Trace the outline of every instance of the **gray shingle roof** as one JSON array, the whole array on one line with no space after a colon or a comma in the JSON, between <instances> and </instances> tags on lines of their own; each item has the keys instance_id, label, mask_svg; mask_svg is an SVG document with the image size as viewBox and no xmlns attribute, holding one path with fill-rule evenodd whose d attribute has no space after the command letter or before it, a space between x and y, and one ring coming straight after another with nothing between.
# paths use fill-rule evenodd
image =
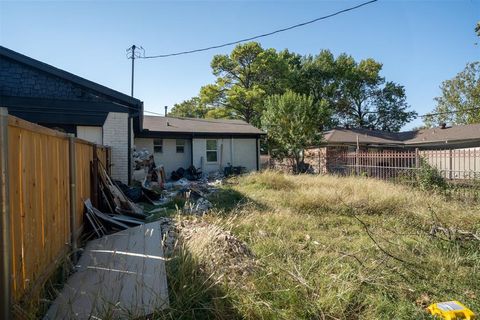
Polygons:
<instances>
[{"instance_id":1,"label":"gray shingle roof","mask_svg":"<svg viewBox=\"0 0 480 320\"><path fill-rule=\"evenodd\" d=\"M242 120L210 119L182 118L177 117L144 116L143 128L151 131L169 133L183 133L228 134L262 135L264 132L250 124Z\"/></svg>"},{"instance_id":2,"label":"gray shingle roof","mask_svg":"<svg viewBox=\"0 0 480 320\"><path fill-rule=\"evenodd\" d=\"M397 145L416 145L436 143L441 143L459 141L480 140L480 124L472 124L468 125L462 125L443 128L438 127L434 128L422 129L415 131L397 132L399 133L375 130L363 129L354 129L338 128L325 132L324 138L327 144L356 144L358 135L359 144Z\"/></svg>"}]
</instances>

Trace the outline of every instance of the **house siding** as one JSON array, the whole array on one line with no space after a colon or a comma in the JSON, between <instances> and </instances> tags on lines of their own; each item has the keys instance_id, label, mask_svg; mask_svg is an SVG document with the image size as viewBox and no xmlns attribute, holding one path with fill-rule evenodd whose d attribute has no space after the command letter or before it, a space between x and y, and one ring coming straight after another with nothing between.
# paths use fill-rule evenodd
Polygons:
<instances>
[{"instance_id":1,"label":"house siding","mask_svg":"<svg viewBox=\"0 0 480 320\"><path fill-rule=\"evenodd\" d=\"M216 138L217 142L218 154L216 163L206 163L206 141L211 139L203 139L195 138L193 141L193 160L195 167L202 168L202 171L208 173L223 170L223 168L229 164L233 166L241 166L245 167L247 171L252 171L257 170L257 163L259 155L257 152L256 142L256 138Z\"/></svg>"},{"instance_id":2,"label":"house siding","mask_svg":"<svg viewBox=\"0 0 480 320\"><path fill-rule=\"evenodd\" d=\"M187 169L191 164L191 140L187 139L180 139L185 141L184 152L182 153L176 153L176 139L163 139L163 153L154 153L153 146L154 146L153 141L155 139L141 138L135 138L135 146L137 151L146 150L150 153L154 155L155 162L157 166L163 165L165 171L168 177L169 177L171 173L181 167Z\"/></svg>"},{"instance_id":3,"label":"house siding","mask_svg":"<svg viewBox=\"0 0 480 320\"><path fill-rule=\"evenodd\" d=\"M103 144L111 147L111 160L112 166L111 168L112 178L119 180L125 183L128 183L128 159L129 155L128 150L128 113L122 113L110 112L103 126Z\"/></svg>"},{"instance_id":4,"label":"house siding","mask_svg":"<svg viewBox=\"0 0 480 320\"><path fill-rule=\"evenodd\" d=\"M76 126L76 131L77 135L76 136L81 139L83 139L96 144L102 145L103 143L103 132L102 127L92 126Z\"/></svg>"}]
</instances>

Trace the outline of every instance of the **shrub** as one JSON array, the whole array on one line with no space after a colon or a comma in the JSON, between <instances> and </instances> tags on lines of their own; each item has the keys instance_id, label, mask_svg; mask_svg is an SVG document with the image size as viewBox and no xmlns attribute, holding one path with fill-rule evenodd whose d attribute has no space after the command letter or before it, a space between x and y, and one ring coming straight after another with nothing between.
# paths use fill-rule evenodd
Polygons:
<instances>
[{"instance_id":1,"label":"shrub","mask_svg":"<svg viewBox=\"0 0 480 320\"><path fill-rule=\"evenodd\" d=\"M444 177L442 176L440 171L435 167L431 165L423 159L421 161L421 165L417 173L417 182L420 189L428 191L431 190L445 190L448 186L446 181Z\"/></svg>"}]
</instances>

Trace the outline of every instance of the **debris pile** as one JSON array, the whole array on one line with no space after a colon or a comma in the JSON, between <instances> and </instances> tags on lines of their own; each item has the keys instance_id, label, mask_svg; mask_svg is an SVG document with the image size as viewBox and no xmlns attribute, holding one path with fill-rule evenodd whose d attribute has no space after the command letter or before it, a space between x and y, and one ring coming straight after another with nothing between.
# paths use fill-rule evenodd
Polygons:
<instances>
[{"instance_id":1,"label":"debris pile","mask_svg":"<svg viewBox=\"0 0 480 320\"><path fill-rule=\"evenodd\" d=\"M148 150L144 149L140 150L142 151L134 151L132 154L132 158L135 170L139 170L147 166L148 166L149 162L153 157Z\"/></svg>"},{"instance_id":2,"label":"debris pile","mask_svg":"<svg viewBox=\"0 0 480 320\"><path fill-rule=\"evenodd\" d=\"M183 167L181 167L171 173L171 180L176 181L185 178L189 180L197 180L201 178L203 174L201 170L196 168L192 165L190 167L185 170Z\"/></svg>"},{"instance_id":3,"label":"debris pile","mask_svg":"<svg viewBox=\"0 0 480 320\"><path fill-rule=\"evenodd\" d=\"M139 206L132 202L112 180L108 174L103 166L99 166L99 172L100 190L105 201L110 210L110 212L115 213L127 215L142 219L145 219L147 216Z\"/></svg>"},{"instance_id":4,"label":"debris pile","mask_svg":"<svg viewBox=\"0 0 480 320\"><path fill-rule=\"evenodd\" d=\"M92 205L90 199L86 199L84 202L85 208L87 209L86 214L87 219L92 227L94 232L99 237L104 237L107 233L107 227L112 230L123 230L127 228L144 224L142 220L127 216L118 214L110 214L104 213L99 210Z\"/></svg>"}]
</instances>

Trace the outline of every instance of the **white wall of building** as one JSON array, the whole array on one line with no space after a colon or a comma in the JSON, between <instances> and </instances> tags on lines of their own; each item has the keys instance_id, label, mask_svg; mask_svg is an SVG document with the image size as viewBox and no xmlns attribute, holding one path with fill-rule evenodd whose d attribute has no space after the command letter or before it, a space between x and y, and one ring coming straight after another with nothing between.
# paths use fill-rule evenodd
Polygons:
<instances>
[{"instance_id":1,"label":"white wall of building","mask_svg":"<svg viewBox=\"0 0 480 320\"><path fill-rule=\"evenodd\" d=\"M196 168L201 168L204 173L214 172L222 169L229 164L233 166L243 166L249 171L253 171L257 169L257 160L258 156L255 138L225 138L213 139L217 141L217 162L206 162L206 141L212 139L195 138L193 141L193 162Z\"/></svg>"},{"instance_id":2,"label":"white wall of building","mask_svg":"<svg viewBox=\"0 0 480 320\"><path fill-rule=\"evenodd\" d=\"M255 138L214 138L210 139L200 138L193 138L193 165L197 168L201 168L204 173L209 173L219 171L223 171L223 168L230 164L234 166L243 166L249 171L255 171L257 168L257 159L259 155L257 151ZM154 139L150 138L135 138L135 147L137 151L146 150L155 156L155 164L164 166L168 178L172 171L176 170L180 167L189 168L191 159L190 153L192 140L185 140L185 150L183 154L176 152L176 139L163 139L163 153L154 153ZM206 140L217 140L217 162L206 162Z\"/></svg>"},{"instance_id":3,"label":"white wall of building","mask_svg":"<svg viewBox=\"0 0 480 320\"><path fill-rule=\"evenodd\" d=\"M177 139L162 139L162 153L154 152L154 139L146 138L135 138L135 145L137 152L145 149L154 155L156 165L163 165L166 173L169 178L171 173L181 167L186 169L190 166L191 162L191 141L188 139L179 139L185 141L184 148L184 153L177 153Z\"/></svg>"},{"instance_id":4,"label":"white wall of building","mask_svg":"<svg viewBox=\"0 0 480 320\"><path fill-rule=\"evenodd\" d=\"M103 131L102 127L92 126L78 126L76 127L77 131L77 137L84 140L97 144L103 144Z\"/></svg>"},{"instance_id":5,"label":"white wall of building","mask_svg":"<svg viewBox=\"0 0 480 320\"><path fill-rule=\"evenodd\" d=\"M111 162L112 166L111 168L112 178L115 179L120 180L125 183L128 183L128 114L124 113L110 112L107 117L103 126L103 144L111 147Z\"/></svg>"},{"instance_id":6,"label":"white wall of building","mask_svg":"<svg viewBox=\"0 0 480 320\"><path fill-rule=\"evenodd\" d=\"M247 171L252 171L257 170L257 161L260 155L257 152L256 139L234 139L234 153L233 166L241 166L246 167Z\"/></svg>"},{"instance_id":7,"label":"white wall of building","mask_svg":"<svg viewBox=\"0 0 480 320\"><path fill-rule=\"evenodd\" d=\"M153 139L147 138L135 138L134 140L134 144L136 151L141 151L145 149L146 150L151 154L153 154Z\"/></svg>"}]
</instances>

